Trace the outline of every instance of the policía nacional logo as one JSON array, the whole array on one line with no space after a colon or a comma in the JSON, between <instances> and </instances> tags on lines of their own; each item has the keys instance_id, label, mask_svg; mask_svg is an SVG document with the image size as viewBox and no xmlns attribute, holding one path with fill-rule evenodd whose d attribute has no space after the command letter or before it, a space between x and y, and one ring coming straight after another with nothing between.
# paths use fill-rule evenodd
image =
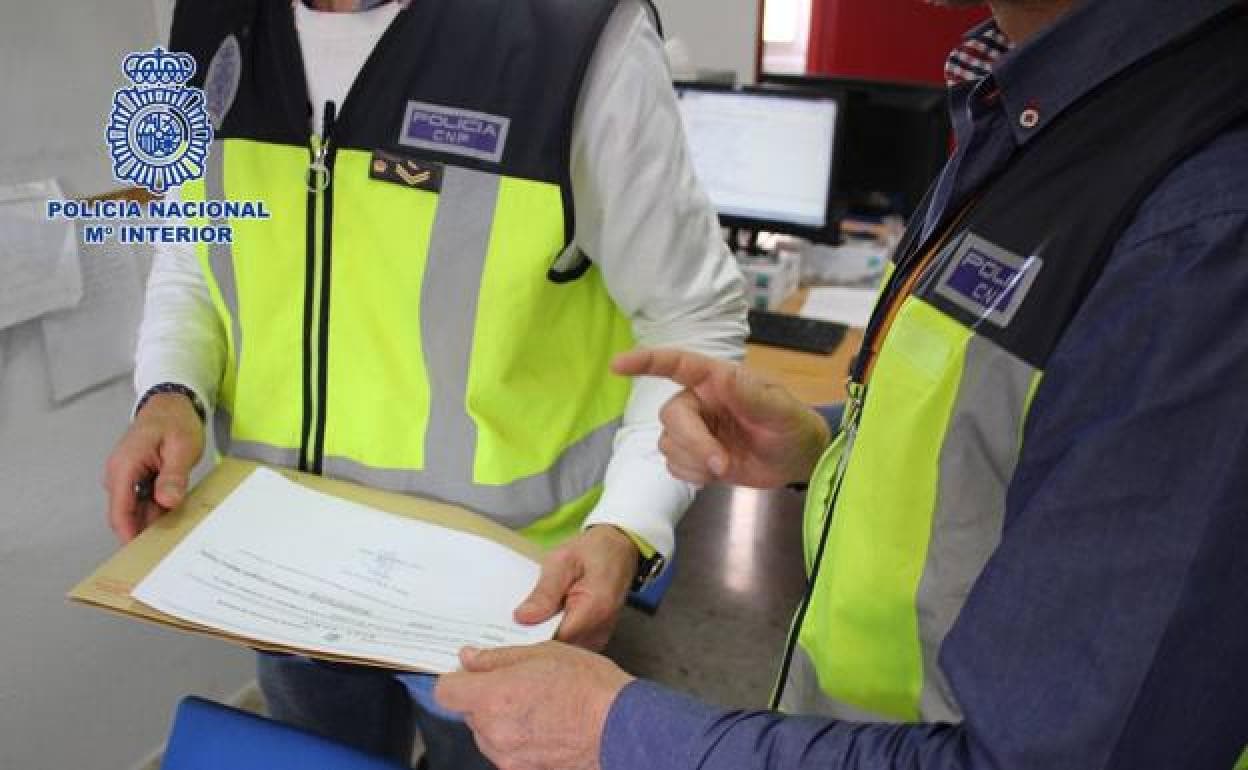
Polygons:
<instances>
[{"instance_id":1,"label":"polic\u00eda nacional logo","mask_svg":"<svg viewBox=\"0 0 1248 770\"><path fill-rule=\"evenodd\" d=\"M1045 264L1039 256L1025 257L1011 252L973 233L969 233L960 242L936 284L935 293L978 318L1003 328L1008 327Z\"/></svg>"},{"instance_id":2,"label":"polic\u00eda nacional logo","mask_svg":"<svg viewBox=\"0 0 1248 770\"><path fill-rule=\"evenodd\" d=\"M185 86L196 71L195 59L186 53L173 53L158 47L149 52L136 52L125 58L122 69L134 86L116 91L107 129L107 138L113 162L113 174L118 181L131 183L157 194L204 175L206 156L213 137L213 132L202 89Z\"/></svg>"},{"instance_id":3,"label":"polic\u00eda nacional logo","mask_svg":"<svg viewBox=\"0 0 1248 770\"><path fill-rule=\"evenodd\" d=\"M505 150L510 123L510 118L477 111L413 101L408 101L398 141L401 145L476 158L495 163L500 162Z\"/></svg>"}]
</instances>

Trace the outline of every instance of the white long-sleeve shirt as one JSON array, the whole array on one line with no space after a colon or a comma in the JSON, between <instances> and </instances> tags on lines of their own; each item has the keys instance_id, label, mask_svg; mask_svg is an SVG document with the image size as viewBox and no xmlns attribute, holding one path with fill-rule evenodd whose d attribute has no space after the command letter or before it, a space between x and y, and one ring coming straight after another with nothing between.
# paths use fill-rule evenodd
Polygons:
<instances>
[{"instance_id":1,"label":"white long-sleeve shirt","mask_svg":"<svg viewBox=\"0 0 1248 770\"><path fill-rule=\"evenodd\" d=\"M571 174L576 220L575 244L599 267L612 300L629 316L638 345L677 347L719 357L739 357L743 349L746 310L740 274L723 241L718 221L693 172L660 38L648 12L638 0L625 0L614 12L603 32L582 88L572 136ZM156 252L138 344L135 381L139 394L161 382L176 382L193 389L205 405L213 405L226 360L225 334L191 244L162 244ZM666 555L672 552L675 526L697 490L669 474L657 446L660 429L657 411L677 389L665 380L642 378L635 382L606 472L603 495L585 524L614 523L639 536ZM361 13L319 13L295 2L295 16L316 127L326 100L341 104L364 61L398 11L394 2Z\"/></svg>"}]
</instances>

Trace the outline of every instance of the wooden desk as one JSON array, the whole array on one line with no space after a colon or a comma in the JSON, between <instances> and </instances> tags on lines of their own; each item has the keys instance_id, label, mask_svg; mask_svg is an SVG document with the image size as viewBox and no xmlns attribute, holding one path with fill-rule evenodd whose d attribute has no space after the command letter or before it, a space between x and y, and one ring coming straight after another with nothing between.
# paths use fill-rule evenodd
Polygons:
<instances>
[{"instance_id":1,"label":"wooden desk","mask_svg":"<svg viewBox=\"0 0 1248 770\"><path fill-rule=\"evenodd\" d=\"M783 384L800 399L813 405L843 401L845 397L845 382L852 358L856 354L863 339L863 329L850 328L838 348L830 355L820 355L761 345L747 344L745 362L747 366ZM805 300L808 291L803 288L781 306L781 312L797 313Z\"/></svg>"}]
</instances>

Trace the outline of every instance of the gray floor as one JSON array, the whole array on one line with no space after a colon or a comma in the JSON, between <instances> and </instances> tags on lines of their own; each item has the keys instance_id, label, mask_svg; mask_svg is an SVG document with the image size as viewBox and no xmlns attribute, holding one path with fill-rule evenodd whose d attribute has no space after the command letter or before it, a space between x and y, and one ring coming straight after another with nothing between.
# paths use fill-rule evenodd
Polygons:
<instances>
[{"instance_id":1,"label":"gray floor","mask_svg":"<svg viewBox=\"0 0 1248 770\"><path fill-rule=\"evenodd\" d=\"M677 536L676 577L655 617L627 610L607 653L631 673L664 683L724 706L766 707L792 614L805 586L800 547L802 495L786 490L767 492L716 485L703 491L680 525Z\"/></svg>"}]
</instances>

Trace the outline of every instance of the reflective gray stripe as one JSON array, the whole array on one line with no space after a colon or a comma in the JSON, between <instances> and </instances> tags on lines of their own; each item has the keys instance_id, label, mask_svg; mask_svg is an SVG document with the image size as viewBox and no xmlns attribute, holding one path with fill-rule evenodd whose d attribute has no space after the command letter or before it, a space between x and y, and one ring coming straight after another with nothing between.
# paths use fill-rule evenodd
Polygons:
<instances>
[{"instance_id":1,"label":"reflective gray stripe","mask_svg":"<svg viewBox=\"0 0 1248 770\"><path fill-rule=\"evenodd\" d=\"M920 699L920 713L923 721L959 723L963 716L937 660L942 643L964 606L968 592L1000 542L1004 515L1006 491L1018 460L1021 427L1035 369L982 336L974 335L968 344L961 382L939 458L939 484L927 557L916 600L925 679Z\"/></svg>"},{"instance_id":2,"label":"reflective gray stripe","mask_svg":"<svg viewBox=\"0 0 1248 770\"><path fill-rule=\"evenodd\" d=\"M341 457L325 457L323 467L326 475L395 491L414 494L467 507L514 528L523 528L550 514L560 507L581 498L600 483L612 451L614 435L621 421L616 420L601 427L567 448L551 468L545 472L501 485L486 485L472 482L472 464L468 465L466 477L458 477L430 470L378 469Z\"/></svg>"},{"instance_id":3,"label":"reflective gray stripe","mask_svg":"<svg viewBox=\"0 0 1248 770\"><path fill-rule=\"evenodd\" d=\"M277 466L294 468L298 466L299 453L297 448L282 448L257 442L241 441L234 441L231 436L231 416L225 408L219 406L213 415L214 432L217 449L223 454L244 459L257 461Z\"/></svg>"},{"instance_id":4,"label":"reflective gray stripe","mask_svg":"<svg viewBox=\"0 0 1248 770\"><path fill-rule=\"evenodd\" d=\"M241 370L242 348L242 333L239 312L239 303L232 248L231 243L212 243L207 245L212 273L222 299L230 315L236 372ZM205 177L205 195L208 200L225 200L224 169L225 146L218 140L213 145L209 154ZM222 452L230 451L228 412L218 409L214 419L215 440ZM226 226L226 219L215 219L210 222L214 226Z\"/></svg>"},{"instance_id":5,"label":"reflective gray stripe","mask_svg":"<svg viewBox=\"0 0 1248 770\"><path fill-rule=\"evenodd\" d=\"M819 686L817 674L812 661L803 647L799 643L795 648L779 706L781 711L792 714L817 715L841 720L865 723L875 722L898 723L897 719L867 711L830 698Z\"/></svg>"},{"instance_id":6,"label":"reflective gray stripe","mask_svg":"<svg viewBox=\"0 0 1248 770\"><path fill-rule=\"evenodd\" d=\"M285 449L255 442L238 441L231 444L229 456L265 463L276 466L288 468L297 468L299 460L299 449Z\"/></svg>"},{"instance_id":7,"label":"reflective gray stripe","mask_svg":"<svg viewBox=\"0 0 1248 770\"><path fill-rule=\"evenodd\" d=\"M217 448L222 454L231 454L231 415L224 405L218 405L214 411L212 419L213 425L214 441Z\"/></svg>"},{"instance_id":8,"label":"reflective gray stripe","mask_svg":"<svg viewBox=\"0 0 1248 770\"><path fill-rule=\"evenodd\" d=\"M499 193L499 176L447 165L427 256L427 264L422 286L420 327L430 392L430 413L425 439L425 472L449 485L471 484L478 431L465 406L481 282Z\"/></svg>"}]
</instances>

